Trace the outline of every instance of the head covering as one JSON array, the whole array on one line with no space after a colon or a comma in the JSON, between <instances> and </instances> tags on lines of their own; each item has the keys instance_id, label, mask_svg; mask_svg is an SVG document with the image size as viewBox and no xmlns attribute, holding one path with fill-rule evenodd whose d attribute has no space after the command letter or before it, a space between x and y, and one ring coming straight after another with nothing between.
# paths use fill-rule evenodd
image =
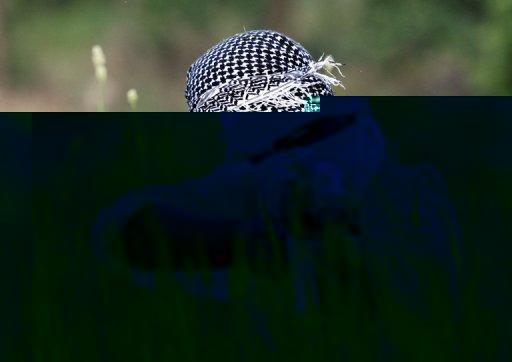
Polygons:
<instances>
[{"instance_id":1,"label":"head covering","mask_svg":"<svg viewBox=\"0 0 512 362\"><path fill-rule=\"evenodd\" d=\"M185 94L190 111L304 111L306 100L319 96L333 95L332 86L342 86L341 82L329 71L334 67L339 71L340 63L335 63L331 57L321 58L316 62L303 46L283 34L268 30L255 30L237 34L222 41L210 49L196 60L188 70L186 90ZM324 67L330 75L319 73Z\"/></svg>"}]
</instances>

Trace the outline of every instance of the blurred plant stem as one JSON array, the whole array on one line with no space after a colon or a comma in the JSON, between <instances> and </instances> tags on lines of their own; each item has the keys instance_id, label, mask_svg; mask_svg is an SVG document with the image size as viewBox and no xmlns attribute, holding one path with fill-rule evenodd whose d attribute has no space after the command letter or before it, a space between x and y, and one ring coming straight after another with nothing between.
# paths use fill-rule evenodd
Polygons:
<instances>
[{"instance_id":1,"label":"blurred plant stem","mask_svg":"<svg viewBox=\"0 0 512 362\"><path fill-rule=\"evenodd\" d=\"M0 86L5 85L7 80L7 55L8 53L7 28L6 22L7 18L7 1L1 1L0 4Z\"/></svg>"},{"instance_id":2,"label":"blurred plant stem","mask_svg":"<svg viewBox=\"0 0 512 362\"><path fill-rule=\"evenodd\" d=\"M131 111L134 112L137 110L138 93L137 93L136 89L131 88L127 93L127 100L130 106Z\"/></svg>"},{"instance_id":3,"label":"blurred plant stem","mask_svg":"<svg viewBox=\"0 0 512 362\"><path fill-rule=\"evenodd\" d=\"M495 95L512 95L512 30L510 18L512 20L512 2L509 0L490 0L486 2L487 22L482 25L480 36L481 51L480 60L480 69L475 76L477 83L482 85L485 90L482 94L487 94L491 92Z\"/></svg>"},{"instance_id":4,"label":"blurred plant stem","mask_svg":"<svg viewBox=\"0 0 512 362\"><path fill-rule=\"evenodd\" d=\"M98 91L99 93L98 106L98 112L106 112L106 100L105 102L106 92L105 92L107 77L108 75L106 65L106 58L101 47L97 45L92 48L92 60L95 70L95 75L98 82L99 87Z\"/></svg>"},{"instance_id":5,"label":"blurred plant stem","mask_svg":"<svg viewBox=\"0 0 512 362\"><path fill-rule=\"evenodd\" d=\"M98 108L97 106L98 112L104 112L106 111L105 98L105 83L103 82L99 82L99 93Z\"/></svg>"},{"instance_id":6,"label":"blurred plant stem","mask_svg":"<svg viewBox=\"0 0 512 362\"><path fill-rule=\"evenodd\" d=\"M503 77L499 81L499 85L508 95L512 94L512 28L511 17L512 19L512 1L508 0L499 0L490 2L491 6L491 13L494 20L495 28L495 35L499 40L501 47L502 59L501 57L500 69L503 70Z\"/></svg>"}]
</instances>

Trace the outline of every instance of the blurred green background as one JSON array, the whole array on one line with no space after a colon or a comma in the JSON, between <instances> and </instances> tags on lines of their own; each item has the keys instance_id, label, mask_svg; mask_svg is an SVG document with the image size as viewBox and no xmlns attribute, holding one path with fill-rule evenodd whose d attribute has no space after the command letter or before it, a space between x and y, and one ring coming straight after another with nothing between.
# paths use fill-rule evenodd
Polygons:
<instances>
[{"instance_id":1,"label":"blurred green background","mask_svg":"<svg viewBox=\"0 0 512 362\"><path fill-rule=\"evenodd\" d=\"M338 95L512 95L512 0L326 0L320 1L292 0L212 0L208 1L190 0L49 0L38 2L27 0L1 0L0 5L0 110L95 110L97 93L90 53L93 45L100 44L106 53L109 78L107 97L110 110L128 110L125 99L126 90L133 87L139 90L141 110L187 111L184 94L186 72L190 64L207 49L222 39L244 30L268 28L282 32L301 42L317 59L324 52L345 64L346 90L337 90Z\"/></svg>"}]
</instances>

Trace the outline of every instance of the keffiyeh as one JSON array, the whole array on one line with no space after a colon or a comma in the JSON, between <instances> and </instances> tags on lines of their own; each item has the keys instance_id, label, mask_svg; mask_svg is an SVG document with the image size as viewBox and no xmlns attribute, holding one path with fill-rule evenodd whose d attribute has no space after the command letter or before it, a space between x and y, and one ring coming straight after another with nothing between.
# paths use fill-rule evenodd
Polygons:
<instances>
[{"instance_id":1,"label":"keffiyeh","mask_svg":"<svg viewBox=\"0 0 512 362\"><path fill-rule=\"evenodd\" d=\"M330 57L321 57L317 62L302 45L280 33L268 30L254 30L235 35L218 43L197 59L188 70L185 95L190 112L253 111L304 111L308 101L315 97L333 95L332 86L343 86L330 70L336 69L341 77L343 76L339 68L341 64L336 62ZM323 68L327 74L320 73Z\"/></svg>"}]
</instances>

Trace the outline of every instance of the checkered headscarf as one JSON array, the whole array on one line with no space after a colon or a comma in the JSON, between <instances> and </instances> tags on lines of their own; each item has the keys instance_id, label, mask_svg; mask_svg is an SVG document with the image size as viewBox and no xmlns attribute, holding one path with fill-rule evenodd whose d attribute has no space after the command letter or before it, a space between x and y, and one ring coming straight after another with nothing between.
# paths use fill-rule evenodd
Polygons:
<instances>
[{"instance_id":1,"label":"checkered headscarf","mask_svg":"<svg viewBox=\"0 0 512 362\"><path fill-rule=\"evenodd\" d=\"M340 64L334 62L330 56L315 62L311 55L297 42L278 32L266 30L255 30L237 34L222 41L210 49L195 61L188 70L186 90L185 94L190 111L303 111L306 98L333 94L331 86L343 86L329 70L335 68L339 71ZM322 68L326 69L330 76L319 72Z\"/></svg>"}]
</instances>

